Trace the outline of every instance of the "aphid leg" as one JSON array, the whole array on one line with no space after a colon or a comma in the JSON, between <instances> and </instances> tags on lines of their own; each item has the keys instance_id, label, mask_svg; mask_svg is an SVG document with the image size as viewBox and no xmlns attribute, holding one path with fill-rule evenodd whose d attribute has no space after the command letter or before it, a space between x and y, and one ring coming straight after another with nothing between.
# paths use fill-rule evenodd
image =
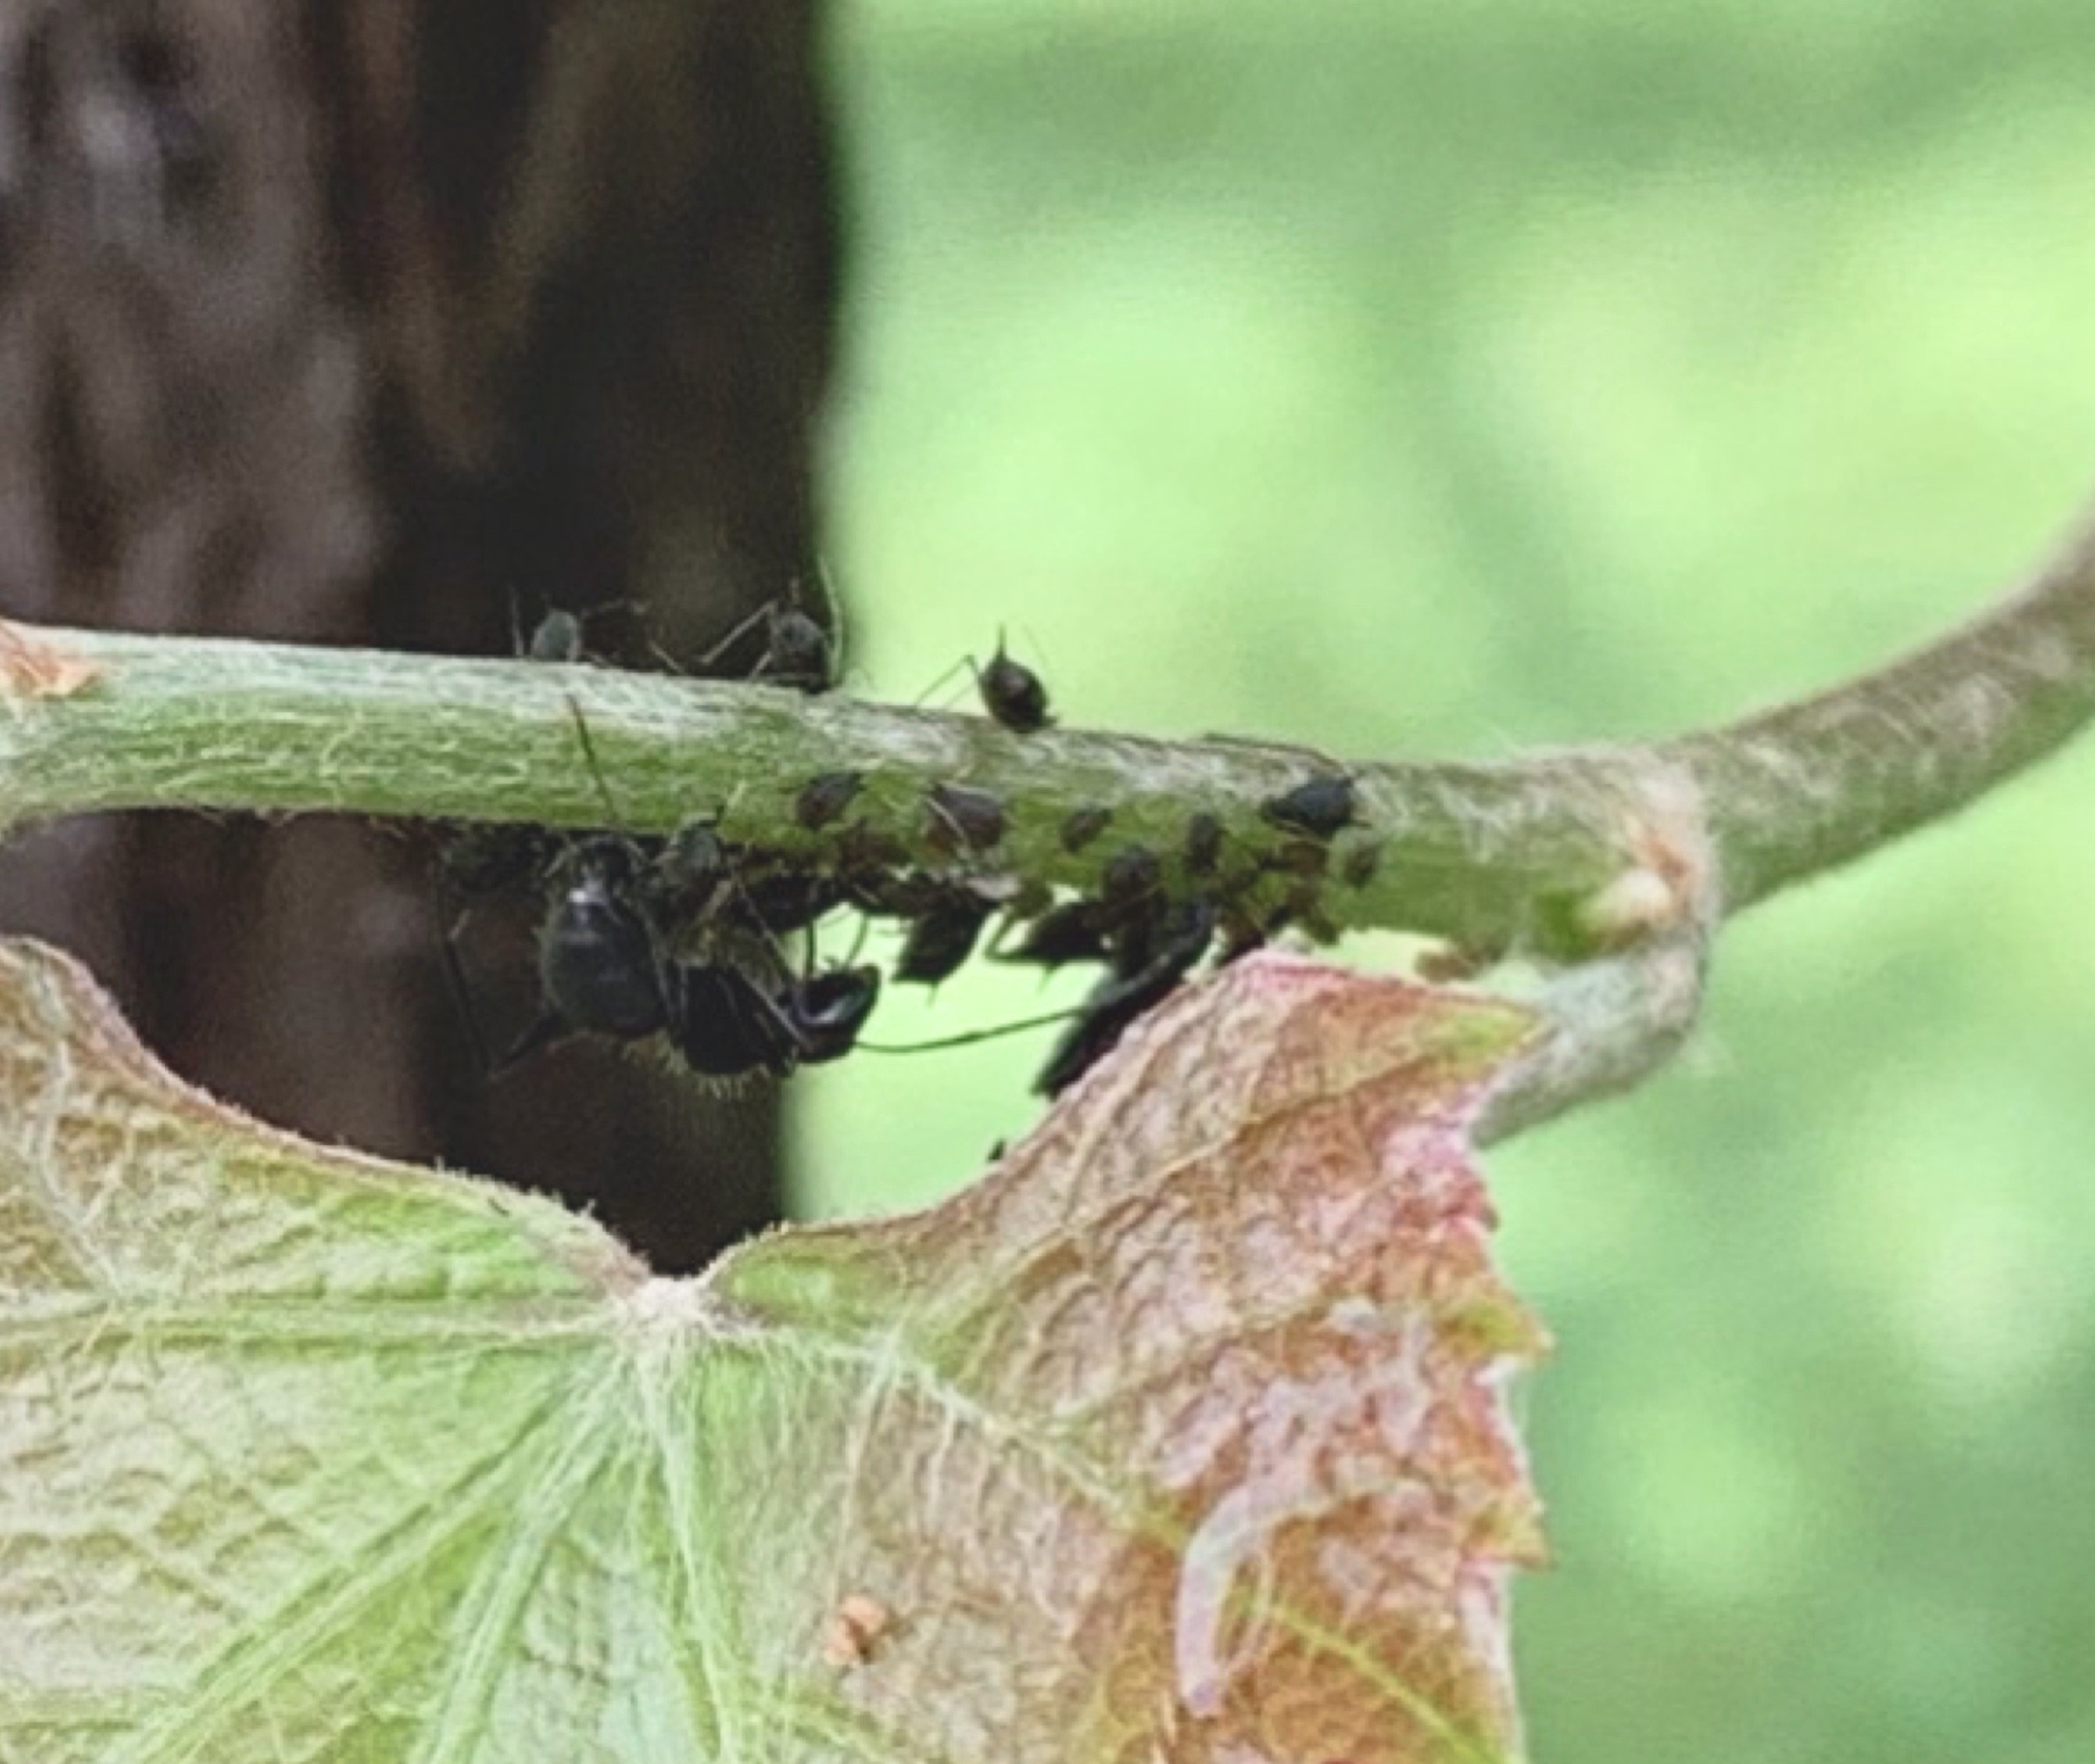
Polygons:
<instances>
[{"instance_id":1,"label":"aphid leg","mask_svg":"<svg viewBox=\"0 0 2095 1764\"><path fill-rule=\"evenodd\" d=\"M495 1067L473 1000L457 943L471 907L462 906L454 920L450 912L449 892L440 869L431 894L441 963L453 1002L464 1027L476 1067L484 1081L492 1076Z\"/></svg>"},{"instance_id":2,"label":"aphid leg","mask_svg":"<svg viewBox=\"0 0 2095 1764\"><path fill-rule=\"evenodd\" d=\"M924 1041L907 1044L883 1044L860 1040L856 1045L860 1050L892 1054L944 1050L999 1039L1069 1021L1084 1014L1087 1007L1077 1006L999 1025Z\"/></svg>"},{"instance_id":3,"label":"aphid leg","mask_svg":"<svg viewBox=\"0 0 2095 1764\"><path fill-rule=\"evenodd\" d=\"M736 623L712 645L701 654L696 665L701 670L710 668L725 653L772 613L773 602L767 601Z\"/></svg>"},{"instance_id":4,"label":"aphid leg","mask_svg":"<svg viewBox=\"0 0 2095 1764\"><path fill-rule=\"evenodd\" d=\"M533 1056L566 1040L571 1032L569 1026L558 1012L546 1007L489 1071L490 1081L502 1077Z\"/></svg>"}]
</instances>

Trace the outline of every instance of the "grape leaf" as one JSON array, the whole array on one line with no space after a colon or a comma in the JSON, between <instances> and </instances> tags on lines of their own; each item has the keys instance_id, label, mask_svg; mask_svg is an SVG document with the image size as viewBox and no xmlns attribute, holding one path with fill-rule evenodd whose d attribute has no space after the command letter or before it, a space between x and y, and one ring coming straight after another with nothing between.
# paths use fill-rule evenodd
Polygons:
<instances>
[{"instance_id":1,"label":"grape leaf","mask_svg":"<svg viewBox=\"0 0 2095 1764\"><path fill-rule=\"evenodd\" d=\"M1515 1007L1261 956L1157 1011L975 1187L920 1216L773 1233L689 1281L656 1279L598 1228L533 1197L302 1143L182 1087L153 1061L77 966L38 945L0 943L0 1760L56 1763L737 1761L737 1764L1388 1764L1511 1758L1518 1745L1505 1634L1508 1570L1540 1555L1539 1520L1502 1393L1542 1335L1495 1278L1466 1128L1480 1091L1531 1026Z\"/></svg>"}]
</instances>

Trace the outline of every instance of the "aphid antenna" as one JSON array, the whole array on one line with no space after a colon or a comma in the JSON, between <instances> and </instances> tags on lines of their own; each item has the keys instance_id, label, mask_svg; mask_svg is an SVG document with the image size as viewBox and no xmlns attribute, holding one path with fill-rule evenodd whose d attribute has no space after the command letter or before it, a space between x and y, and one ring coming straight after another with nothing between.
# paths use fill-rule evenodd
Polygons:
<instances>
[{"instance_id":1,"label":"aphid antenna","mask_svg":"<svg viewBox=\"0 0 2095 1764\"><path fill-rule=\"evenodd\" d=\"M530 654L522 627L520 599L515 584L512 580L505 589L511 632L512 654L519 658Z\"/></svg>"},{"instance_id":2,"label":"aphid antenna","mask_svg":"<svg viewBox=\"0 0 2095 1764\"><path fill-rule=\"evenodd\" d=\"M1059 669L1052 654L1034 628L1021 621L1015 628L1020 636L1024 640L1028 650L1038 657L1044 665L1059 672ZM1005 628L999 624L999 649L1006 647Z\"/></svg>"},{"instance_id":3,"label":"aphid antenna","mask_svg":"<svg viewBox=\"0 0 2095 1764\"><path fill-rule=\"evenodd\" d=\"M601 765L579 701L569 692L566 700L582 753L597 792L607 812L607 827L615 831L621 825L620 813Z\"/></svg>"},{"instance_id":4,"label":"aphid antenna","mask_svg":"<svg viewBox=\"0 0 2095 1764\"><path fill-rule=\"evenodd\" d=\"M734 644L773 614L776 602L774 599L766 601L737 622L698 657L696 667L702 670L709 668Z\"/></svg>"},{"instance_id":5,"label":"aphid antenna","mask_svg":"<svg viewBox=\"0 0 2095 1764\"><path fill-rule=\"evenodd\" d=\"M934 796L927 795L924 800L927 811L938 819L953 835L957 857L964 863L972 848L965 830L958 820L947 807Z\"/></svg>"},{"instance_id":6,"label":"aphid antenna","mask_svg":"<svg viewBox=\"0 0 2095 1764\"><path fill-rule=\"evenodd\" d=\"M827 560L818 555L814 565L814 584L819 592L821 609L824 614L833 676L841 680L847 669L849 648L849 632L843 603L836 590ZM800 582L796 577L788 591L797 598Z\"/></svg>"},{"instance_id":7,"label":"aphid antenna","mask_svg":"<svg viewBox=\"0 0 2095 1764\"><path fill-rule=\"evenodd\" d=\"M495 1075L496 1069L471 994L457 942L470 908L461 908L455 923L450 917L450 891L439 868L431 895L431 903L436 920L436 930L447 987L465 1028L467 1039L477 1070L484 1081Z\"/></svg>"},{"instance_id":8,"label":"aphid antenna","mask_svg":"<svg viewBox=\"0 0 2095 1764\"><path fill-rule=\"evenodd\" d=\"M917 693L911 702L911 709L921 709L965 669L973 669L979 674L979 669L972 655L963 656L948 666L926 687ZM951 710L952 704L949 702L931 707L940 710Z\"/></svg>"},{"instance_id":9,"label":"aphid antenna","mask_svg":"<svg viewBox=\"0 0 2095 1764\"><path fill-rule=\"evenodd\" d=\"M997 628L996 648L993 653L992 662L1007 655L1006 627L1000 621ZM964 658L965 665L971 670L979 689L983 676L983 664L971 653Z\"/></svg>"}]
</instances>

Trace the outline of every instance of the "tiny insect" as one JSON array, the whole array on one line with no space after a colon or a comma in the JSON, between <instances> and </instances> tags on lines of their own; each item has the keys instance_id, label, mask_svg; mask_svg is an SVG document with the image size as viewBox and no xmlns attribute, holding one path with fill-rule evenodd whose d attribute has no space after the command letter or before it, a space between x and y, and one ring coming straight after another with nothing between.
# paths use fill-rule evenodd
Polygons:
<instances>
[{"instance_id":1,"label":"tiny insect","mask_svg":"<svg viewBox=\"0 0 2095 1764\"><path fill-rule=\"evenodd\" d=\"M789 687L814 695L827 691L835 684L835 658L834 642L821 622L789 598L771 600L736 624L698 659L700 669L709 669L753 629L761 627L764 648L746 676L753 681Z\"/></svg>"},{"instance_id":2,"label":"tiny insect","mask_svg":"<svg viewBox=\"0 0 2095 1764\"><path fill-rule=\"evenodd\" d=\"M1380 845L1370 840L1363 840L1347 848L1341 855L1338 868L1339 879L1349 888L1363 889L1371 883L1378 872L1381 855Z\"/></svg>"},{"instance_id":3,"label":"tiny insect","mask_svg":"<svg viewBox=\"0 0 2095 1764\"><path fill-rule=\"evenodd\" d=\"M1063 849L1071 855L1080 854L1104 833L1113 819L1114 810L1102 806L1081 806L1070 812L1062 823L1060 836Z\"/></svg>"},{"instance_id":4,"label":"tiny insect","mask_svg":"<svg viewBox=\"0 0 2095 1764\"><path fill-rule=\"evenodd\" d=\"M965 890L956 890L945 896L913 921L895 964L895 978L934 985L948 978L962 966L973 951L993 908Z\"/></svg>"},{"instance_id":5,"label":"tiny insect","mask_svg":"<svg viewBox=\"0 0 2095 1764\"><path fill-rule=\"evenodd\" d=\"M623 1040L639 1040L675 1027L682 1009L678 977L651 915L633 889L635 862L629 842L603 836L586 841L565 853L555 867L554 889L539 939L539 1013L501 1060L503 1070L574 1033L591 1033Z\"/></svg>"},{"instance_id":6,"label":"tiny insect","mask_svg":"<svg viewBox=\"0 0 2095 1764\"><path fill-rule=\"evenodd\" d=\"M1036 733L1052 722L1046 688L1037 673L1010 656L1000 635L998 647L987 665L976 669L978 691L989 715L1004 728L1020 734Z\"/></svg>"},{"instance_id":7,"label":"tiny insect","mask_svg":"<svg viewBox=\"0 0 2095 1764\"><path fill-rule=\"evenodd\" d=\"M1274 826L1318 840L1329 840L1357 820L1357 797L1354 780L1342 773L1319 774L1286 792L1265 800L1259 807L1261 817Z\"/></svg>"},{"instance_id":8,"label":"tiny insect","mask_svg":"<svg viewBox=\"0 0 2095 1764\"><path fill-rule=\"evenodd\" d=\"M1220 820L1211 813L1202 811L1192 816L1187 824L1182 851L1182 863L1188 876L1203 877L1212 875L1219 862L1224 840L1224 829Z\"/></svg>"},{"instance_id":9,"label":"tiny insect","mask_svg":"<svg viewBox=\"0 0 2095 1764\"><path fill-rule=\"evenodd\" d=\"M783 1076L793 1068L796 1037L778 1000L752 974L731 961L690 961L677 964L678 1012L669 1027L670 1042L694 1074L727 1081L760 1071Z\"/></svg>"},{"instance_id":10,"label":"tiny insect","mask_svg":"<svg viewBox=\"0 0 2095 1764\"><path fill-rule=\"evenodd\" d=\"M930 818L925 840L934 851L950 856L963 848L979 852L993 848L1002 841L1006 826L1003 802L989 793L958 785L939 784L925 798Z\"/></svg>"},{"instance_id":11,"label":"tiny insect","mask_svg":"<svg viewBox=\"0 0 2095 1764\"><path fill-rule=\"evenodd\" d=\"M775 603L767 609L766 649L752 677L787 686L812 695L825 692L834 685L834 658L828 636L813 617L793 606L780 609Z\"/></svg>"},{"instance_id":12,"label":"tiny insect","mask_svg":"<svg viewBox=\"0 0 2095 1764\"><path fill-rule=\"evenodd\" d=\"M759 935L777 937L811 927L848 898L848 885L839 876L801 869L789 868L738 882L725 909L725 914L742 928Z\"/></svg>"},{"instance_id":13,"label":"tiny insect","mask_svg":"<svg viewBox=\"0 0 2095 1764\"><path fill-rule=\"evenodd\" d=\"M864 773L854 771L823 773L810 779L795 798L794 814L798 825L809 831L819 831L835 823L844 813L863 786Z\"/></svg>"},{"instance_id":14,"label":"tiny insect","mask_svg":"<svg viewBox=\"0 0 2095 1764\"><path fill-rule=\"evenodd\" d=\"M1297 838L1288 841L1265 857L1264 867L1271 871L1303 877L1319 877L1329 869L1330 855L1329 848L1320 841Z\"/></svg>"},{"instance_id":15,"label":"tiny insect","mask_svg":"<svg viewBox=\"0 0 2095 1764\"><path fill-rule=\"evenodd\" d=\"M1051 970L1073 962L1104 961L1109 952L1096 903L1079 899L1056 906L1031 922L1017 948L1001 953L996 959L1009 963L1035 964Z\"/></svg>"},{"instance_id":16,"label":"tiny insect","mask_svg":"<svg viewBox=\"0 0 2095 1764\"><path fill-rule=\"evenodd\" d=\"M1129 907L1156 896L1162 885L1162 867L1155 854L1145 847L1133 843L1116 851L1105 863L1101 878L1101 902L1109 909Z\"/></svg>"},{"instance_id":17,"label":"tiny insect","mask_svg":"<svg viewBox=\"0 0 2095 1764\"><path fill-rule=\"evenodd\" d=\"M1216 910L1205 901L1182 903L1170 909L1151 957L1140 971L1131 975L1111 974L1096 987L1050 1056L1034 1083L1037 1093L1053 1097L1069 1087L1105 1056L1139 1019L1176 990L1205 954L1213 937L1217 921Z\"/></svg>"},{"instance_id":18,"label":"tiny insect","mask_svg":"<svg viewBox=\"0 0 2095 1764\"><path fill-rule=\"evenodd\" d=\"M861 819L855 820L837 837L836 859L841 869L869 889L882 878L901 868L908 859L908 848L901 840Z\"/></svg>"},{"instance_id":19,"label":"tiny insect","mask_svg":"<svg viewBox=\"0 0 2095 1764\"><path fill-rule=\"evenodd\" d=\"M851 1051L879 998L882 978L879 969L869 965L834 968L793 982L780 1000L781 1008L795 1033L800 1063L816 1064L836 1060Z\"/></svg>"},{"instance_id":20,"label":"tiny insect","mask_svg":"<svg viewBox=\"0 0 2095 1764\"><path fill-rule=\"evenodd\" d=\"M583 659L585 650L583 624L580 616L564 608L550 608L535 627L528 642L527 656L532 661L556 663L574 663Z\"/></svg>"},{"instance_id":21,"label":"tiny insect","mask_svg":"<svg viewBox=\"0 0 2095 1764\"><path fill-rule=\"evenodd\" d=\"M517 887L539 872L559 843L559 836L540 825L518 823L463 823L446 830L436 855L439 889L463 897L469 906L474 900L491 897Z\"/></svg>"}]
</instances>

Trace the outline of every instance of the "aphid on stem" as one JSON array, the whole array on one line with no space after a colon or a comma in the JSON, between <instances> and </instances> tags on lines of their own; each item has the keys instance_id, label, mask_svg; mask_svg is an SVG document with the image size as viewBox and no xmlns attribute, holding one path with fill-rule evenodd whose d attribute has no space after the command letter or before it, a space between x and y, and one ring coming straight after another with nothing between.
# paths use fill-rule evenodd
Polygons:
<instances>
[{"instance_id":1,"label":"aphid on stem","mask_svg":"<svg viewBox=\"0 0 2095 1764\"><path fill-rule=\"evenodd\" d=\"M1096 903L1078 899L1058 905L1031 922L1017 948L1000 953L996 958L1006 963L1034 964L1051 970L1070 963L1106 960L1109 951Z\"/></svg>"},{"instance_id":2,"label":"aphid on stem","mask_svg":"<svg viewBox=\"0 0 2095 1764\"><path fill-rule=\"evenodd\" d=\"M1212 875L1219 865L1224 841L1224 827L1219 817L1205 810L1195 813L1188 820L1181 855L1183 867L1189 876L1204 877Z\"/></svg>"},{"instance_id":3,"label":"aphid on stem","mask_svg":"<svg viewBox=\"0 0 2095 1764\"><path fill-rule=\"evenodd\" d=\"M957 972L972 952L993 908L962 886L947 892L912 922L895 965L895 978L936 985Z\"/></svg>"},{"instance_id":4,"label":"aphid on stem","mask_svg":"<svg viewBox=\"0 0 2095 1764\"><path fill-rule=\"evenodd\" d=\"M951 856L965 851L980 852L992 849L1002 841L1006 828L1006 813L1002 802L992 793L964 786L940 783L925 798L929 818L925 841L936 854Z\"/></svg>"},{"instance_id":5,"label":"aphid on stem","mask_svg":"<svg viewBox=\"0 0 2095 1764\"><path fill-rule=\"evenodd\" d=\"M1363 889L1373 882L1379 869L1381 849L1379 843L1371 839L1357 839L1343 847L1339 855L1337 871L1340 881L1349 888Z\"/></svg>"},{"instance_id":6,"label":"aphid on stem","mask_svg":"<svg viewBox=\"0 0 2095 1764\"><path fill-rule=\"evenodd\" d=\"M1004 728L1020 734L1034 733L1052 724L1047 690L1038 674L1009 655L1003 635L999 633L998 647L988 663L975 669L978 691L989 715Z\"/></svg>"},{"instance_id":7,"label":"aphid on stem","mask_svg":"<svg viewBox=\"0 0 2095 1764\"><path fill-rule=\"evenodd\" d=\"M1089 806L1072 810L1064 819L1060 832L1060 841L1064 850L1073 855L1080 854L1105 832L1114 817L1114 810L1104 806Z\"/></svg>"},{"instance_id":8,"label":"aphid on stem","mask_svg":"<svg viewBox=\"0 0 2095 1764\"><path fill-rule=\"evenodd\" d=\"M1109 975L1093 992L1036 1080L1035 1091L1052 1097L1073 1084L1113 1048L1133 1024L1177 988L1205 952L1214 935L1218 917L1212 906L1200 900L1178 903L1166 912L1152 954L1137 972Z\"/></svg>"},{"instance_id":9,"label":"aphid on stem","mask_svg":"<svg viewBox=\"0 0 2095 1764\"><path fill-rule=\"evenodd\" d=\"M762 627L764 649L746 676L753 682L786 686L813 695L828 690L835 683L835 645L820 621L800 606L796 596L791 594L768 601L736 624L700 657L699 669L708 669L752 630Z\"/></svg>"},{"instance_id":10,"label":"aphid on stem","mask_svg":"<svg viewBox=\"0 0 2095 1764\"><path fill-rule=\"evenodd\" d=\"M1317 840L1328 841L1357 819L1357 794L1353 779L1342 773L1328 773L1315 776L1289 790L1266 800L1259 806L1261 817L1276 827Z\"/></svg>"},{"instance_id":11,"label":"aphid on stem","mask_svg":"<svg viewBox=\"0 0 2095 1764\"><path fill-rule=\"evenodd\" d=\"M865 774L855 770L822 773L810 779L800 792L794 805L794 819L800 827L811 832L827 827L841 817L862 789Z\"/></svg>"}]
</instances>

